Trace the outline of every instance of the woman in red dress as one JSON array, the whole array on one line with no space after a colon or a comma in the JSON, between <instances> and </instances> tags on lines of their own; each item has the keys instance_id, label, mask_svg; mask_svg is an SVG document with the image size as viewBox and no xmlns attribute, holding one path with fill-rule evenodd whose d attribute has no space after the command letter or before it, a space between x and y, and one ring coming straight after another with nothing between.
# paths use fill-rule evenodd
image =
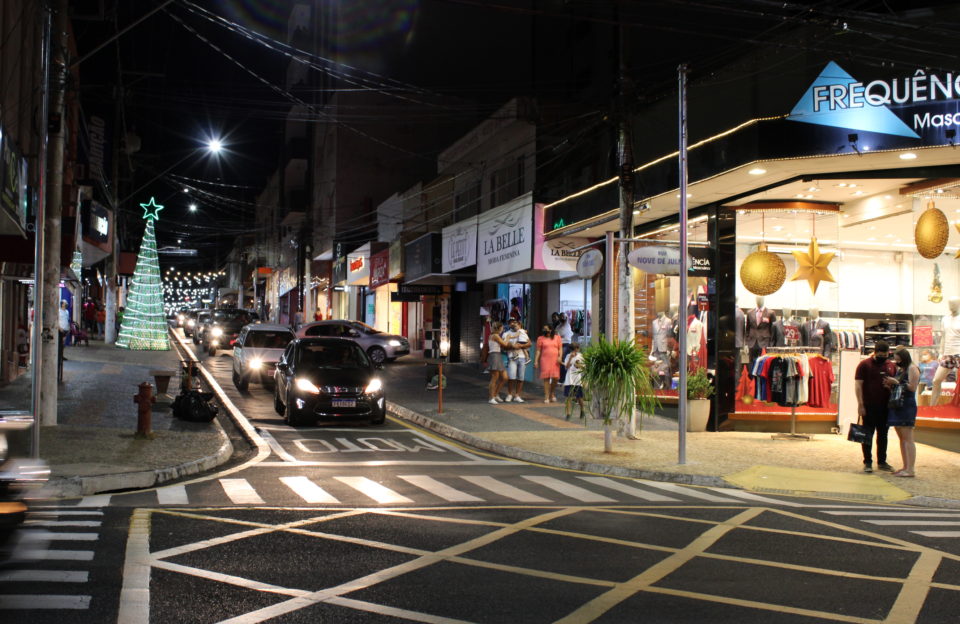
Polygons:
<instances>
[{"instance_id":1,"label":"woman in red dress","mask_svg":"<svg viewBox=\"0 0 960 624\"><path fill-rule=\"evenodd\" d=\"M534 366L540 370L540 377L543 381L544 389L544 403L557 402L554 393L560 374L562 343L561 337L555 334L554 330L549 326L543 326L542 335L537 339Z\"/></svg>"}]
</instances>

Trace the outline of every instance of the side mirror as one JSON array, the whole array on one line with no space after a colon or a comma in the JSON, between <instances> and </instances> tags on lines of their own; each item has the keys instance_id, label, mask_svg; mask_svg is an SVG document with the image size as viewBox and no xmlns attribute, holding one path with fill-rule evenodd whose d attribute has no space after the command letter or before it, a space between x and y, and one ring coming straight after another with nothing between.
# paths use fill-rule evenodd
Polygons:
<instances>
[{"instance_id":1,"label":"side mirror","mask_svg":"<svg viewBox=\"0 0 960 624\"><path fill-rule=\"evenodd\" d=\"M348 336L354 338L360 337L360 333L358 330L354 329L350 329L348 332Z\"/></svg>"},{"instance_id":2,"label":"side mirror","mask_svg":"<svg viewBox=\"0 0 960 624\"><path fill-rule=\"evenodd\" d=\"M289 368L287 364L284 362L278 362L276 365L276 369L284 373L288 372Z\"/></svg>"}]
</instances>

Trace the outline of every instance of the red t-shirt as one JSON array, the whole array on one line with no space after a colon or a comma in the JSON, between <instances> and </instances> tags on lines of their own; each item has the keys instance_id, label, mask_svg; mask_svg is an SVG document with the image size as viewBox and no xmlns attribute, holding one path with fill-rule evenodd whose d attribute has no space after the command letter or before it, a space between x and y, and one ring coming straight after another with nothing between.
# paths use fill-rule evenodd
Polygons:
<instances>
[{"instance_id":1,"label":"red t-shirt","mask_svg":"<svg viewBox=\"0 0 960 624\"><path fill-rule=\"evenodd\" d=\"M864 406L877 407L886 406L889 400L890 390L883 385L884 375L896 376L896 367L891 358L880 364L875 357L870 356L858 365L855 375L855 380L863 382L863 400Z\"/></svg>"},{"instance_id":2,"label":"red t-shirt","mask_svg":"<svg viewBox=\"0 0 960 624\"><path fill-rule=\"evenodd\" d=\"M808 406L813 407L827 407L830 403L832 384L835 380L833 369L831 362L825 358L819 357L809 357L810 372Z\"/></svg>"}]
</instances>

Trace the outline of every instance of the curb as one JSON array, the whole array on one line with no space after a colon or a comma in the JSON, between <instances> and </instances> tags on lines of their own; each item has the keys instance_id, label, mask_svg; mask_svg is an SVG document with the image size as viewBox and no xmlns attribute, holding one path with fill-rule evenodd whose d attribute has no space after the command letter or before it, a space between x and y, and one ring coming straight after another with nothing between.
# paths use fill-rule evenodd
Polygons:
<instances>
[{"instance_id":1,"label":"curb","mask_svg":"<svg viewBox=\"0 0 960 624\"><path fill-rule=\"evenodd\" d=\"M576 460L543 454L499 443L465 432L445 423L440 422L397 404L388 401L387 406L390 413L398 417L450 438L483 450L519 460L553 467L621 477L634 478L700 486L733 488L722 477L626 468Z\"/></svg>"},{"instance_id":2,"label":"curb","mask_svg":"<svg viewBox=\"0 0 960 624\"><path fill-rule=\"evenodd\" d=\"M233 445L220 424L215 423L224 440L219 449L214 454L173 466L135 472L53 479L44 485L40 492L44 497L57 498L71 498L121 490L150 488L172 480L206 471L225 463L232 456L234 449Z\"/></svg>"}]
</instances>

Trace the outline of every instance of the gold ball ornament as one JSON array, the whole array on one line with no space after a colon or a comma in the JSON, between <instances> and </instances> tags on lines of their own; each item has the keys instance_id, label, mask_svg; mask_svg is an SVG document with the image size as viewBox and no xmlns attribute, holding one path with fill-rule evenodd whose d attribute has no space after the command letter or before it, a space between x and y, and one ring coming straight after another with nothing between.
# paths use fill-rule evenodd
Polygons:
<instances>
[{"instance_id":1,"label":"gold ball ornament","mask_svg":"<svg viewBox=\"0 0 960 624\"><path fill-rule=\"evenodd\" d=\"M943 252L949 238L949 223L943 212L934 207L933 202L929 202L927 209L921 215L917 222L915 229L915 243L918 251L923 258L932 259L936 258Z\"/></svg>"},{"instance_id":2,"label":"gold ball ornament","mask_svg":"<svg viewBox=\"0 0 960 624\"><path fill-rule=\"evenodd\" d=\"M764 296L772 294L780 289L786 279L786 268L783 261L775 254L768 251L766 244L761 243L756 251L750 254L743 262L740 269L740 279L746 289L753 294Z\"/></svg>"}]
</instances>

